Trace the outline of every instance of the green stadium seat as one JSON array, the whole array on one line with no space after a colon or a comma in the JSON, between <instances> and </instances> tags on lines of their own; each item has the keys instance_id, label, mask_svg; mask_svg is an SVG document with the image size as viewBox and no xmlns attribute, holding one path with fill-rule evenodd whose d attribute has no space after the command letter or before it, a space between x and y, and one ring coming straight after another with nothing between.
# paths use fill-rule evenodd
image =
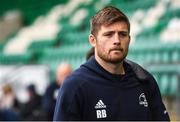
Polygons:
<instances>
[{"instance_id":1,"label":"green stadium seat","mask_svg":"<svg viewBox=\"0 0 180 122\"><path fill-rule=\"evenodd\" d=\"M26 64L30 63L30 62L32 58L32 54L28 52L24 53L26 54L18 55L6 55L2 53L0 55L0 64L7 64L5 65L14 64Z\"/></svg>"},{"instance_id":2,"label":"green stadium seat","mask_svg":"<svg viewBox=\"0 0 180 122\"><path fill-rule=\"evenodd\" d=\"M91 48L88 42L89 28L89 20L100 7L98 5L100 1L93 0L90 4L86 4L82 3L68 16L64 15L59 18L59 26L61 29L58 34L55 40L38 40L34 42L29 46L27 51L25 55L20 55L8 56L4 54L0 55L0 63L3 64L20 63L18 64L24 63L29 64L34 58L34 63L47 64L50 68L53 73L60 62L67 61L71 63L75 70L79 65L85 61L86 52ZM129 51L128 58L136 62L141 65L145 66L149 66L150 70L156 78L158 84L163 95L175 95L177 90L175 86L179 83L176 76L171 76L172 74L179 73L177 66L172 66L174 64L178 64L180 61L180 48L179 44L171 44L167 43L165 44L161 42L159 35L167 26L169 22L172 18L176 17L180 18L180 9L168 7L165 13L159 20L158 24L153 27L149 28L141 28L144 30L137 37L134 44L130 47ZM55 5L68 2L68 0L61 0L63 1L55 0L50 1L48 0L43 1L43 3L36 0L29 1L17 0L16 2L8 0L3 1L4 5L0 9L0 13L11 8L20 8L23 12L25 19L25 23L28 25L32 23L37 16L48 14L50 8L51 8ZM121 1L114 0L110 0L106 3L116 6L126 13L131 18L136 10L142 10L146 12L152 7L157 4L157 0L119 0ZM88 14L86 18L77 26L73 26L70 24L70 20L77 11L82 8L87 10ZM1 54L4 45L0 45L0 52ZM171 66L165 66L166 64L171 64Z\"/></svg>"},{"instance_id":3,"label":"green stadium seat","mask_svg":"<svg viewBox=\"0 0 180 122\"><path fill-rule=\"evenodd\" d=\"M178 84L179 86L178 76L176 75L172 75L171 78L169 88L169 95L172 96L176 96L178 93Z\"/></svg>"},{"instance_id":4,"label":"green stadium seat","mask_svg":"<svg viewBox=\"0 0 180 122\"><path fill-rule=\"evenodd\" d=\"M164 74L160 76L160 90L162 95L164 96L168 94L168 88L169 86L168 85L170 81L168 75Z\"/></svg>"},{"instance_id":5,"label":"green stadium seat","mask_svg":"<svg viewBox=\"0 0 180 122\"><path fill-rule=\"evenodd\" d=\"M63 36L63 40L62 41L63 45L69 45L83 43L88 43L88 39L89 31L87 31L83 32L79 33L81 32L74 32L68 33Z\"/></svg>"},{"instance_id":6,"label":"green stadium seat","mask_svg":"<svg viewBox=\"0 0 180 122\"><path fill-rule=\"evenodd\" d=\"M178 87L180 82L178 78L178 74L180 74L180 66L177 64L172 65L172 64L154 64L147 67L147 68L149 72L151 72L157 81L158 84L160 88L160 90L163 96L176 96L178 93Z\"/></svg>"}]
</instances>

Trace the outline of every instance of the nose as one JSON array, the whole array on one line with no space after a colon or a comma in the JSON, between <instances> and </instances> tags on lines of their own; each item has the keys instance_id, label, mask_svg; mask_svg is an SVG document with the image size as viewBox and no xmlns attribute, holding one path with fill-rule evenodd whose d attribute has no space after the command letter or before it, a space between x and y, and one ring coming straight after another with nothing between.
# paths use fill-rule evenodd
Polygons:
<instances>
[{"instance_id":1,"label":"nose","mask_svg":"<svg viewBox=\"0 0 180 122\"><path fill-rule=\"evenodd\" d=\"M120 45L121 43L120 44L120 39L119 34L115 34L114 37L113 44L116 45Z\"/></svg>"}]
</instances>

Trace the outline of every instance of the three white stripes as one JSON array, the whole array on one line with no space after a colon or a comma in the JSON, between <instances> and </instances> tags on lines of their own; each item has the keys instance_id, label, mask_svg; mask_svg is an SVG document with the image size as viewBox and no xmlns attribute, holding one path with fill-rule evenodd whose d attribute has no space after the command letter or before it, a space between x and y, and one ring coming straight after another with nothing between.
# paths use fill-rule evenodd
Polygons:
<instances>
[{"instance_id":1,"label":"three white stripes","mask_svg":"<svg viewBox=\"0 0 180 122\"><path fill-rule=\"evenodd\" d=\"M106 106L103 102L102 100L99 100L95 107L96 109L101 108L106 108Z\"/></svg>"}]
</instances>

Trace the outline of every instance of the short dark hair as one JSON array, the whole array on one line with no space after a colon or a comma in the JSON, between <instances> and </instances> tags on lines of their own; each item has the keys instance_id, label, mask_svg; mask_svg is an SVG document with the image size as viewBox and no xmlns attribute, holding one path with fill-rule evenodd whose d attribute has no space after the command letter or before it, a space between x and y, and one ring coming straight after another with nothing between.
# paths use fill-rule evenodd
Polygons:
<instances>
[{"instance_id":1,"label":"short dark hair","mask_svg":"<svg viewBox=\"0 0 180 122\"><path fill-rule=\"evenodd\" d=\"M104 8L97 12L91 19L90 23L90 27L91 35L92 33L95 37L97 33L102 25L103 25L107 26L119 21L122 22L120 21L126 22L128 27L128 31L130 32L130 23L128 17L121 11L117 8L112 6L108 6Z\"/></svg>"}]
</instances>

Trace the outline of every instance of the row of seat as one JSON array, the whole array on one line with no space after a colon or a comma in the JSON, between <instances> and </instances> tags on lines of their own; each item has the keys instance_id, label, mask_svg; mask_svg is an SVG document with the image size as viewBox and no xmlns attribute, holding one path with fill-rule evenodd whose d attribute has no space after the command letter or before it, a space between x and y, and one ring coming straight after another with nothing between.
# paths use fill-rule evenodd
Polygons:
<instances>
[{"instance_id":1,"label":"row of seat","mask_svg":"<svg viewBox=\"0 0 180 122\"><path fill-rule=\"evenodd\" d=\"M90 32L89 31L89 30L84 31L86 32L70 32L66 34L63 35L62 40L62 44L65 45L70 45L84 43L88 43L88 37Z\"/></svg>"},{"instance_id":2,"label":"row of seat","mask_svg":"<svg viewBox=\"0 0 180 122\"><path fill-rule=\"evenodd\" d=\"M90 45L87 43L83 43L79 44L69 45L64 45L63 47L63 45L59 48L57 48L45 49L42 53L38 60L38 63L42 63L43 64L44 62L48 63L48 62L50 63L55 61L55 62L57 61L62 62L60 61L67 60L65 61L71 60L71 62L78 62L75 60L82 60L82 59L84 60L86 56L87 51L90 49ZM71 65L74 65L73 69L77 68L77 63ZM77 61L80 63L82 62Z\"/></svg>"},{"instance_id":3,"label":"row of seat","mask_svg":"<svg viewBox=\"0 0 180 122\"><path fill-rule=\"evenodd\" d=\"M118 7L119 8L129 16L127 17L131 17L136 10L140 10L140 9L145 11L156 4L156 1L154 0L142 0L144 1L140 0L121 0L121 2L119 1L114 0L110 0L110 4L111 4Z\"/></svg>"},{"instance_id":4,"label":"row of seat","mask_svg":"<svg viewBox=\"0 0 180 122\"><path fill-rule=\"evenodd\" d=\"M172 44L166 43L168 44L158 43L154 44L142 43L138 43L140 44L135 44L130 47L129 51L128 58L136 61L143 65L157 63L178 63L180 60L180 46L176 44Z\"/></svg>"},{"instance_id":5,"label":"row of seat","mask_svg":"<svg viewBox=\"0 0 180 122\"><path fill-rule=\"evenodd\" d=\"M164 65L162 64L160 65L152 65L147 68L153 75L155 78L160 88L161 93L164 97L165 95L168 96L177 96L179 91L180 91L179 80L180 82L180 65L178 64L171 65L173 64L166 65L168 64Z\"/></svg>"},{"instance_id":6,"label":"row of seat","mask_svg":"<svg viewBox=\"0 0 180 122\"><path fill-rule=\"evenodd\" d=\"M73 70L78 69L76 68L80 67L80 65L84 63L86 60L84 56L80 56L82 57L78 57L74 58L76 57L69 58L71 57L67 58L55 58L51 60L52 59L46 58L45 58L38 60L38 64L40 64L47 65L49 68L50 74L50 78L51 80L55 80L55 75L57 67L60 63L67 62L72 65Z\"/></svg>"},{"instance_id":7,"label":"row of seat","mask_svg":"<svg viewBox=\"0 0 180 122\"><path fill-rule=\"evenodd\" d=\"M65 16L63 17L59 20L59 24L62 25L62 31L60 33L64 35L65 34L75 32L75 33L79 32L83 32L89 30L90 24L89 26L89 22L91 18L97 11L95 7L95 6L98 1L95 0L87 4L80 4L69 16ZM87 16L82 20L80 24L76 25L72 25L70 22L74 14L76 14L77 11L81 9L85 9L87 12Z\"/></svg>"},{"instance_id":8,"label":"row of seat","mask_svg":"<svg viewBox=\"0 0 180 122\"><path fill-rule=\"evenodd\" d=\"M179 83L178 75L172 74L173 75L168 74L170 73L164 74L156 73L158 74L154 74L154 75L157 80L157 82L160 88L161 93L164 97L165 95L172 96L176 96L178 93L178 81Z\"/></svg>"},{"instance_id":9,"label":"row of seat","mask_svg":"<svg viewBox=\"0 0 180 122\"><path fill-rule=\"evenodd\" d=\"M26 54L18 55L6 55L2 53L0 53L0 64L4 64L2 65L7 64L5 65L14 64L26 64L30 63L31 60L33 56L32 57L32 53L28 52L24 53Z\"/></svg>"},{"instance_id":10,"label":"row of seat","mask_svg":"<svg viewBox=\"0 0 180 122\"><path fill-rule=\"evenodd\" d=\"M68 35L72 35L70 34L69 34L65 37L65 36L62 35L66 35L61 32L63 31L60 31L55 40L44 40L32 41L31 45L29 46L28 47L27 51L29 52L23 52L25 53L24 55L26 55L26 53L31 53L31 55L34 55L30 58L28 58L29 60L27 63L31 62L32 59L35 63L40 56L41 58L41 52L45 51L44 50L44 49L49 48L53 48L59 45L56 44L60 42L63 40L64 37L65 39L66 40L71 40L69 43L70 43L74 42L71 39L76 37L76 41L74 43L75 43L80 40L88 42L87 39L88 41L88 35L84 33L80 34L82 35L82 38L77 39L77 35L74 35L74 37ZM10 55L2 54L3 56L2 55L0 63L2 64L7 63L5 64L12 63L16 63L21 62L19 63L25 62L20 60L22 58L17 59L16 57L20 56L19 57L23 56L21 54L19 55ZM68 42L64 41L63 44L68 43ZM3 46L2 44L1 49L3 49L4 45ZM68 28L70 33L71 29L69 28ZM52 4L50 3L54 1L52 1L49 3L47 4ZM62 30L64 31L65 29L63 28ZM70 39L69 38L65 38L67 37L70 37ZM9 61L10 59L11 57L11 61ZM22 2L24 1L19 1ZM59 3L61 3L60 1Z\"/></svg>"},{"instance_id":11,"label":"row of seat","mask_svg":"<svg viewBox=\"0 0 180 122\"><path fill-rule=\"evenodd\" d=\"M158 39L161 31L165 29L172 18L180 18L180 9L167 8L166 12L159 20L159 21L157 25L151 28L144 28L142 32L138 35L137 34L136 41L140 41L141 42L146 39L149 38L150 38L149 41L153 42L151 43L156 42L161 40L156 40L157 37ZM155 39L153 39L154 37Z\"/></svg>"},{"instance_id":12,"label":"row of seat","mask_svg":"<svg viewBox=\"0 0 180 122\"><path fill-rule=\"evenodd\" d=\"M60 25L62 29L61 30L57 36L57 41L58 39L60 43L60 47L45 49L40 56L37 61L40 64L45 64L49 66L50 67L51 75L52 76L54 76L58 63L59 64L62 62L69 62L72 66L73 69L75 69L79 67L86 59L85 59L87 51L90 49L90 44L88 43L89 27L89 21L92 16L95 12L95 4L99 1L94 1L92 2L81 4L68 16L63 16L59 21L59 25ZM88 13L86 17L80 24L75 26L70 23L71 20L74 15L79 9L83 9L87 10Z\"/></svg>"},{"instance_id":13,"label":"row of seat","mask_svg":"<svg viewBox=\"0 0 180 122\"><path fill-rule=\"evenodd\" d=\"M50 0L44 0L43 2L39 0L30 0L26 1L22 0L18 0L14 1L10 0L2 0L1 3L0 11L0 15L3 15L6 11L10 10L17 9L23 12L24 17L26 25L27 24L32 24L32 23L35 19L36 18L40 15L42 15L46 14L49 10L51 8L55 5L60 4L64 4L68 2L70 0L54 0L48 1Z\"/></svg>"}]
</instances>

